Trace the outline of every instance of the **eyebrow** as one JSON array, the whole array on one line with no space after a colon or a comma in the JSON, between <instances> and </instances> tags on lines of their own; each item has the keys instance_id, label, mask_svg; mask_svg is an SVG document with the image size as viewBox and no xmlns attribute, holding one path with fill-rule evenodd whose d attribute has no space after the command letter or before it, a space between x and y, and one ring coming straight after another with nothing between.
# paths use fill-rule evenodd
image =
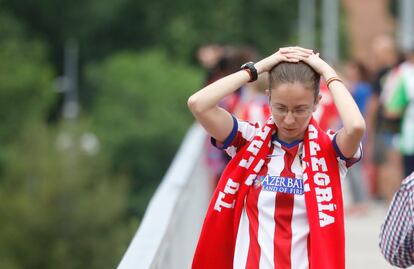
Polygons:
<instances>
[{"instance_id":1,"label":"eyebrow","mask_svg":"<svg viewBox=\"0 0 414 269\"><path fill-rule=\"evenodd\" d=\"M293 107L295 108L293 109L304 108L308 108L311 106L307 104L301 104ZM287 107L286 105L279 103L275 103L270 105L274 106Z\"/></svg>"}]
</instances>

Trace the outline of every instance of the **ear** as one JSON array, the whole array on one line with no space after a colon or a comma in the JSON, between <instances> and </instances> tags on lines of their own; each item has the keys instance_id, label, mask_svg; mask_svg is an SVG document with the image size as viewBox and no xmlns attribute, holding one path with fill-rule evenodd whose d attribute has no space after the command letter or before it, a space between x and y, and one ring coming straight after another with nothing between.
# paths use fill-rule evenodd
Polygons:
<instances>
[{"instance_id":1,"label":"ear","mask_svg":"<svg viewBox=\"0 0 414 269\"><path fill-rule=\"evenodd\" d=\"M321 98L322 100L322 95L320 94L318 94L318 96L315 101L315 105L313 109L313 111L314 113L317 109L319 105Z\"/></svg>"}]
</instances>

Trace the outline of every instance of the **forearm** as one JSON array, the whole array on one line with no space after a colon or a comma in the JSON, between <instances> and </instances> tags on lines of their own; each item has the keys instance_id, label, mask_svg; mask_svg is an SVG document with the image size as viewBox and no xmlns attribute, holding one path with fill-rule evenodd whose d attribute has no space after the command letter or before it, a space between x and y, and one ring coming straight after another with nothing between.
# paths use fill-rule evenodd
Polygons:
<instances>
[{"instance_id":1,"label":"forearm","mask_svg":"<svg viewBox=\"0 0 414 269\"><path fill-rule=\"evenodd\" d=\"M384 238L380 237L380 249L384 257L390 264L398 267L405 268L412 266L414 263L414 261L411 250L407 247L412 243L412 231L408 234L403 234L398 228L396 224L394 233L387 234L389 238Z\"/></svg>"},{"instance_id":2,"label":"forearm","mask_svg":"<svg viewBox=\"0 0 414 269\"><path fill-rule=\"evenodd\" d=\"M380 230L380 240L379 245L382 253L386 260L393 265L404 268L408 267L414 264L414 260L412 256L413 250L414 235L413 224L412 205L410 204L412 200L411 188L407 187L412 183L406 181L402 183L399 191L395 195L391 203L384 222Z\"/></svg>"},{"instance_id":3,"label":"forearm","mask_svg":"<svg viewBox=\"0 0 414 269\"><path fill-rule=\"evenodd\" d=\"M208 110L216 107L223 98L232 93L244 85L249 81L250 77L247 71L242 70L235 73L231 74L212 83L203 88L191 96L188 100L188 105L191 110L194 114L198 114Z\"/></svg>"},{"instance_id":4,"label":"forearm","mask_svg":"<svg viewBox=\"0 0 414 269\"><path fill-rule=\"evenodd\" d=\"M364 119L359 109L352 96L343 83L339 81L332 81L329 85L329 89L333 98L333 100L338 111L340 117L343 124L343 128L346 134L352 136L356 138L361 138L366 128ZM327 80L333 77L337 77L336 72L331 67L327 67L322 74L326 81Z\"/></svg>"}]
</instances>

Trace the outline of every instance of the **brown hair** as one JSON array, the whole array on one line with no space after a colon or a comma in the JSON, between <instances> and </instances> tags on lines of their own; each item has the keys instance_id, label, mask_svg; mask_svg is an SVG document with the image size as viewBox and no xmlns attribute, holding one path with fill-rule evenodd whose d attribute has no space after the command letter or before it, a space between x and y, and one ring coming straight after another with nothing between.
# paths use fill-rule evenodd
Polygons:
<instances>
[{"instance_id":1,"label":"brown hair","mask_svg":"<svg viewBox=\"0 0 414 269\"><path fill-rule=\"evenodd\" d=\"M320 76L314 69L307 64L301 61L297 63L283 62L276 65L270 70L269 75L269 90L273 89L272 88L284 83L293 83L298 82L302 84L306 87L314 92L315 102L319 94L319 90Z\"/></svg>"}]
</instances>

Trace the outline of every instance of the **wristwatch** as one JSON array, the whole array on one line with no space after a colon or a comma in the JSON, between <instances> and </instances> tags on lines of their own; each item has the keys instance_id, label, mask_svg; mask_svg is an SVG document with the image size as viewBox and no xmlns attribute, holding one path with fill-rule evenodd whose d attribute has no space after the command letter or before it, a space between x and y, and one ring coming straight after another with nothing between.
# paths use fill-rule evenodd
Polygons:
<instances>
[{"instance_id":1,"label":"wristwatch","mask_svg":"<svg viewBox=\"0 0 414 269\"><path fill-rule=\"evenodd\" d=\"M252 61L245 63L241 66L241 70L246 70L249 74L250 78L249 82L251 82L256 81L258 77L257 70L254 65L254 62L250 62Z\"/></svg>"}]
</instances>

